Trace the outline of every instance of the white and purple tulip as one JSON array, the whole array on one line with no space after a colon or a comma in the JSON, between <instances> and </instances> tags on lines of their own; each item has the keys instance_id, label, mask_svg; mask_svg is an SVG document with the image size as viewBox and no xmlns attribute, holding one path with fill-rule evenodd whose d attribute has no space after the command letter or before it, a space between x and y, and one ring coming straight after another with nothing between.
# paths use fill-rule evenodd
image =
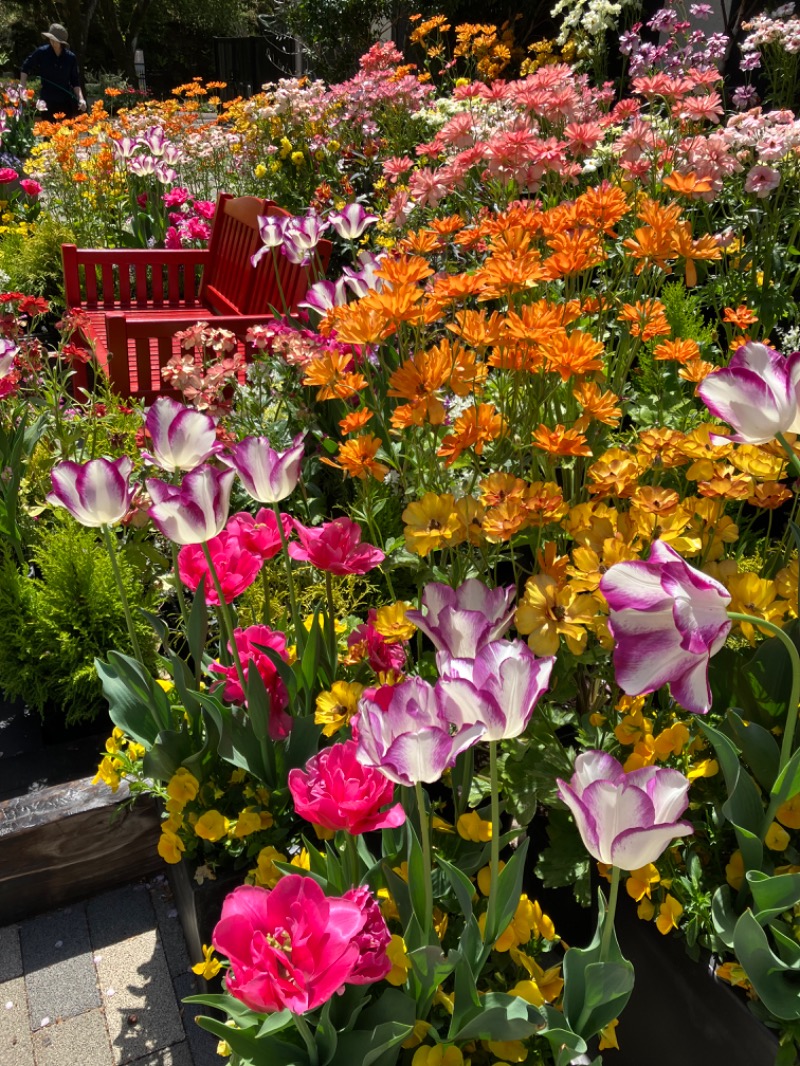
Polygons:
<instances>
[{"instance_id":1,"label":"white and purple tulip","mask_svg":"<svg viewBox=\"0 0 800 1066\"><path fill-rule=\"evenodd\" d=\"M19 350L17 345L9 339L0 337L0 378L4 378L15 369L15 360Z\"/></svg>"},{"instance_id":2,"label":"white and purple tulip","mask_svg":"<svg viewBox=\"0 0 800 1066\"><path fill-rule=\"evenodd\" d=\"M377 216L368 213L360 203L347 204L341 211L328 214L328 222L334 230L342 239L351 241L360 238L369 226L379 220Z\"/></svg>"},{"instance_id":3,"label":"white and purple tulip","mask_svg":"<svg viewBox=\"0 0 800 1066\"><path fill-rule=\"evenodd\" d=\"M159 126L151 126L144 133L140 135L140 144L146 147L153 156L160 157L163 153L166 143L166 137L164 129Z\"/></svg>"},{"instance_id":4,"label":"white and purple tulip","mask_svg":"<svg viewBox=\"0 0 800 1066\"><path fill-rule=\"evenodd\" d=\"M251 258L251 266L256 267L263 257L273 250L283 246L286 224L289 220L286 216L268 215L258 217L259 232L262 242L262 247L257 250Z\"/></svg>"},{"instance_id":5,"label":"white and purple tulip","mask_svg":"<svg viewBox=\"0 0 800 1066\"><path fill-rule=\"evenodd\" d=\"M311 309L323 314L335 307L343 305L347 302L346 286L343 278L339 278L335 283L323 280L317 282L308 289L305 299L297 304L298 307Z\"/></svg>"},{"instance_id":6,"label":"white and purple tulip","mask_svg":"<svg viewBox=\"0 0 800 1066\"><path fill-rule=\"evenodd\" d=\"M114 460L100 458L81 464L71 461L65 461L54 466L51 472L52 491L45 497L51 505L63 507L83 526L94 528L115 524L123 518L129 510L135 489L129 483L133 465L130 458L124 456Z\"/></svg>"},{"instance_id":7,"label":"white and purple tulip","mask_svg":"<svg viewBox=\"0 0 800 1066\"><path fill-rule=\"evenodd\" d=\"M290 262L300 265L304 265L310 262L311 254L317 247L327 227L327 223L314 213L310 213L304 216L295 216L287 219L284 231L283 252Z\"/></svg>"},{"instance_id":8,"label":"white and purple tulip","mask_svg":"<svg viewBox=\"0 0 800 1066\"><path fill-rule=\"evenodd\" d=\"M221 456L220 460L237 473L249 495L261 503L277 503L288 497L295 488L299 479L301 464L304 452L304 437L300 435L294 439L292 447L282 453L272 449L267 437L249 437L233 446L227 456Z\"/></svg>"},{"instance_id":9,"label":"white and purple tulip","mask_svg":"<svg viewBox=\"0 0 800 1066\"><path fill-rule=\"evenodd\" d=\"M179 545L198 544L208 541L222 532L228 517L231 490L235 475L235 471L218 469L208 465L197 468L185 475L180 486L174 486L157 479L147 479L146 488L153 502L148 513L159 531L169 540Z\"/></svg>"},{"instance_id":10,"label":"white and purple tulip","mask_svg":"<svg viewBox=\"0 0 800 1066\"><path fill-rule=\"evenodd\" d=\"M658 540L653 543L648 560L616 563L602 576L600 590L610 607L608 626L615 642L613 660L617 683L626 694L634 696L652 692L669 683L673 699L694 713L707 713L712 699L708 678L709 658L723 647L731 626L726 610L732 598L722 584L690 566L667 544Z\"/></svg>"},{"instance_id":11,"label":"white and purple tulip","mask_svg":"<svg viewBox=\"0 0 800 1066\"><path fill-rule=\"evenodd\" d=\"M597 860L627 871L637 870L657 860L674 839L691 834L695 831L691 823L680 818L688 806L689 780L678 771L667 767L649 766L627 773L616 759L604 751L592 750L583 753L575 760L575 771L570 783L557 779L559 796L572 813L586 850Z\"/></svg>"},{"instance_id":12,"label":"white and purple tulip","mask_svg":"<svg viewBox=\"0 0 800 1066\"><path fill-rule=\"evenodd\" d=\"M215 419L208 414L187 407L172 398L162 396L158 398L149 410L145 420L145 427L152 440L152 453L142 452L144 458L167 471L189 471L194 469L219 450L220 446L217 442Z\"/></svg>"},{"instance_id":13,"label":"white and purple tulip","mask_svg":"<svg viewBox=\"0 0 800 1066\"><path fill-rule=\"evenodd\" d=\"M440 684L432 686L421 678L413 677L396 685L367 690L360 700L358 712L353 721L358 746L357 757L360 763L377 769L395 783L408 786L438 781L444 771L453 765L458 755L482 739L485 728L483 724L464 722L458 706Z\"/></svg>"},{"instance_id":14,"label":"white and purple tulip","mask_svg":"<svg viewBox=\"0 0 800 1066\"><path fill-rule=\"evenodd\" d=\"M511 625L514 611L513 604L515 590L511 587L490 589L478 579L471 578L465 581L455 590L443 583L428 583L423 590L421 601L424 611L410 610L406 615L432 642L437 650L455 659L474 659L480 647L502 637Z\"/></svg>"},{"instance_id":15,"label":"white and purple tulip","mask_svg":"<svg viewBox=\"0 0 800 1066\"><path fill-rule=\"evenodd\" d=\"M765 344L750 342L738 348L727 367L713 371L698 386L697 393L713 414L734 427L736 434L730 438L738 442L757 444L773 440L779 432L800 432L800 352L796 352L787 358Z\"/></svg>"},{"instance_id":16,"label":"white and purple tulip","mask_svg":"<svg viewBox=\"0 0 800 1066\"><path fill-rule=\"evenodd\" d=\"M355 270L349 267L343 268L342 273L346 283L357 298L363 297L370 291L381 291L383 284L383 280L377 276L377 272L380 268L384 255L378 256L363 249L358 258L358 265L359 269Z\"/></svg>"},{"instance_id":17,"label":"white and purple tulip","mask_svg":"<svg viewBox=\"0 0 800 1066\"><path fill-rule=\"evenodd\" d=\"M494 641L482 646L474 659L451 658L441 651L436 657L441 677L439 685L459 707L464 722L482 723L486 727L482 739L489 742L516 738L523 733L540 698L548 688L555 657L537 658L522 640L510 641Z\"/></svg>"},{"instance_id":18,"label":"white and purple tulip","mask_svg":"<svg viewBox=\"0 0 800 1066\"><path fill-rule=\"evenodd\" d=\"M111 144L116 157L125 160L132 158L140 146L140 142L136 139L128 136L124 136L118 139L112 139Z\"/></svg>"}]
</instances>

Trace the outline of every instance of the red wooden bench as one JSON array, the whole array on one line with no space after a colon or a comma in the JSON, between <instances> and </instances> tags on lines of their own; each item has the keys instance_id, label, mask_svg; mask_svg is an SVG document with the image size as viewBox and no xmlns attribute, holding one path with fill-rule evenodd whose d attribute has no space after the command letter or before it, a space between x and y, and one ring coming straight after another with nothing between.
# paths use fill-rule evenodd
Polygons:
<instances>
[{"instance_id":1,"label":"red wooden bench","mask_svg":"<svg viewBox=\"0 0 800 1066\"><path fill-rule=\"evenodd\" d=\"M153 250L149 249L80 249L71 244L62 247L67 308L81 311L90 321L77 341L93 348L96 360L117 394L151 403L158 394L175 394L162 380L161 369L179 349L174 334L202 321L233 331L243 344L248 327L272 320L273 309L279 313L294 311L313 280L309 268L297 266L280 253L265 256L255 269L249 260L261 244L257 219L262 215L289 214L269 200L221 194L218 201L208 249ZM324 271L330 258L331 242L321 241L317 249L319 268ZM90 384L86 364L77 365L74 385L88 391Z\"/></svg>"}]
</instances>

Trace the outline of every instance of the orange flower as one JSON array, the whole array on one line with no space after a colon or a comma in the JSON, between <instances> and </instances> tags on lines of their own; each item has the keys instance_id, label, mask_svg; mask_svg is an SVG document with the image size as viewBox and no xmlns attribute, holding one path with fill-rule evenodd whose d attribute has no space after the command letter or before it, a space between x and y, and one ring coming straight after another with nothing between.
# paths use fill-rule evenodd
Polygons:
<instances>
[{"instance_id":1,"label":"orange flower","mask_svg":"<svg viewBox=\"0 0 800 1066\"><path fill-rule=\"evenodd\" d=\"M459 499L456 503L456 511L462 527L464 540L473 545L480 545L486 539L483 527L483 522L486 512L482 504L470 496Z\"/></svg>"},{"instance_id":2,"label":"orange flower","mask_svg":"<svg viewBox=\"0 0 800 1066\"><path fill-rule=\"evenodd\" d=\"M527 486L522 501L528 513L529 523L536 527L542 527L553 522L558 522L564 517L568 509L559 486L553 482L533 482Z\"/></svg>"},{"instance_id":3,"label":"orange flower","mask_svg":"<svg viewBox=\"0 0 800 1066\"><path fill-rule=\"evenodd\" d=\"M398 245L401 250L407 251L421 255L431 254L442 247L442 241L437 235L429 230L420 230L409 232Z\"/></svg>"},{"instance_id":4,"label":"orange flower","mask_svg":"<svg viewBox=\"0 0 800 1066\"><path fill-rule=\"evenodd\" d=\"M592 454L584 435L574 429L567 430L564 425L559 424L552 430L543 424L538 427L532 434L533 445L551 454L563 456L588 456Z\"/></svg>"},{"instance_id":5,"label":"orange flower","mask_svg":"<svg viewBox=\"0 0 800 1066\"><path fill-rule=\"evenodd\" d=\"M350 356L340 352L330 352L313 360L306 368L306 376L303 381L304 385L318 387L317 399L324 400L337 398L347 399L367 387L367 380L359 373L351 372L352 360Z\"/></svg>"},{"instance_id":6,"label":"orange flower","mask_svg":"<svg viewBox=\"0 0 800 1066\"><path fill-rule=\"evenodd\" d=\"M511 474L496 472L481 480L479 486L481 500L487 507L496 506L512 498L521 500L527 487L525 482Z\"/></svg>"},{"instance_id":7,"label":"orange flower","mask_svg":"<svg viewBox=\"0 0 800 1066\"><path fill-rule=\"evenodd\" d=\"M599 457L597 461L588 468L587 475L590 482L588 489L589 493L607 496L618 496L622 498L631 496L638 482L640 468L632 455L620 448L612 448Z\"/></svg>"},{"instance_id":8,"label":"orange flower","mask_svg":"<svg viewBox=\"0 0 800 1066\"><path fill-rule=\"evenodd\" d=\"M636 454L641 467L645 469L653 467L668 468L679 466L683 464L683 455L680 448L684 436L677 431L663 428L641 431L636 448Z\"/></svg>"},{"instance_id":9,"label":"orange flower","mask_svg":"<svg viewBox=\"0 0 800 1066\"><path fill-rule=\"evenodd\" d=\"M685 281L688 287L692 287L697 284L697 278L696 261L707 260L719 260L722 256L722 250L713 236L705 234L696 240L692 238L691 224L686 220L677 224L673 232L672 239L674 253L684 260Z\"/></svg>"},{"instance_id":10,"label":"orange flower","mask_svg":"<svg viewBox=\"0 0 800 1066\"><path fill-rule=\"evenodd\" d=\"M384 289L380 293L371 291L359 302L374 313L383 315L386 322L395 326L403 322L415 323L420 321L423 316L423 308L422 303L423 291L412 284L399 284L394 287Z\"/></svg>"},{"instance_id":11,"label":"orange flower","mask_svg":"<svg viewBox=\"0 0 800 1066\"><path fill-rule=\"evenodd\" d=\"M366 408L362 408L349 414L339 421L338 425L343 435L346 435L361 430L370 421L373 416L373 412Z\"/></svg>"},{"instance_id":12,"label":"orange flower","mask_svg":"<svg viewBox=\"0 0 800 1066\"><path fill-rule=\"evenodd\" d=\"M460 337L463 342L471 347L480 349L498 343L500 338L501 318L498 312L493 312L488 318L485 311L463 310L456 313L455 317L456 321L448 324L447 328Z\"/></svg>"},{"instance_id":13,"label":"orange flower","mask_svg":"<svg viewBox=\"0 0 800 1066\"><path fill-rule=\"evenodd\" d=\"M630 332L633 337L640 336L645 343L658 335L670 334L671 330L665 315L666 308L662 302L656 299L648 299L632 304L624 304L618 316L618 321L627 321L631 323Z\"/></svg>"},{"instance_id":14,"label":"orange flower","mask_svg":"<svg viewBox=\"0 0 800 1066\"><path fill-rule=\"evenodd\" d=\"M418 352L392 373L389 379L388 395L408 400L416 415L412 420L416 424L421 424L426 421L433 425L441 425L445 417L445 410L442 401L436 394L448 381L452 365L450 352L442 346L437 346L428 351ZM398 408L397 414L403 409Z\"/></svg>"},{"instance_id":15,"label":"orange flower","mask_svg":"<svg viewBox=\"0 0 800 1066\"><path fill-rule=\"evenodd\" d=\"M699 357L700 351L697 342L691 339L669 339L658 344L653 351L654 358L659 361L673 361L683 365L690 361Z\"/></svg>"},{"instance_id":16,"label":"orange flower","mask_svg":"<svg viewBox=\"0 0 800 1066\"><path fill-rule=\"evenodd\" d=\"M395 258L388 258L383 260L377 275L394 287L413 286L435 273L428 262L420 256L400 256Z\"/></svg>"},{"instance_id":17,"label":"orange flower","mask_svg":"<svg viewBox=\"0 0 800 1066\"><path fill-rule=\"evenodd\" d=\"M505 542L509 541L516 533L527 525L529 521L529 512L520 500L510 497L503 502L487 510L482 523L483 532L486 539L492 543Z\"/></svg>"},{"instance_id":18,"label":"orange flower","mask_svg":"<svg viewBox=\"0 0 800 1066\"><path fill-rule=\"evenodd\" d=\"M618 187L604 180L598 187L588 189L577 198L575 204L577 216L581 221L591 224L597 229L613 235L612 228L630 209L624 192Z\"/></svg>"},{"instance_id":19,"label":"orange flower","mask_svg":"<svg viewBox=\"0 0 800 1066\"><path fill-rule=\"evenodd\" d=\"M554 252L544 263L544 276L551 280L574 275L596 266L606 258L606 254L597 238L596 232L590 230L557 233L548 243Z\"/></svg>"},{"instance_id":20,"label":"orange flower","mask_svg":"<svg viewBox=\"0 0 800 1066\"><path fill-rule=\"evenodd\" d=\"M618 404L619 398L615 393L609 390L602 392L600 386L593 382L585 381L580 383L573 391L573 396L582 407L584 413L575 423L575 429L583 431L593 419L613 427L617 425L622 415L622 411Z\"/></svg>"},{"instance_id":21,"label":"orange flower","mask_svg":"<svg viewBox=\"0 0 800 1066\"><path fill-rule=\"evenodd\" d=\"M354 344L375 344L385 339L394 332L394 328L387 320L383 312L367 304L365 299L338 307L328 312L320 325L320 331L327 335L335 328L338 341Z\"/></svg>"},{"instance_id":22,"label":"orange flower","mask_svg":"<svg viewBox=\"0 0 800 1066\"><path fill-rule=\"evenodd\" d=\"M375 460L375 456L381 446L380 439L369 434L364 434L340 445L338 453L338 462L324 457L322 461L331 466L336 467L352 477L363 480L372 477L381 482L389 472L389 467Z\"/></svg>"},{"instance_id":23,"label":"orange flower","mask_svg":"<svg viewBox=\"0 0 800 1066\"><path fill-rule=\"evenodd\" d=\"M467 448L473 448L476 454L482 454L485 444L499 437L505 430L505 423L493 404L480 404L467 410L455 420L452 433L445 436L437 454L446 457L446 465L450 467Z\"/></svg>"},{"instance_id":24,"label":"orange flower","mask_svg":"<svg viewBox=\"0 0 800 1066\"><path fill-rule=\"evenodd\" d=\"M697 490L700 495L712 499L745 500L755 492L754 480L751 476L737 472L734 467L726 464L716 464L712 476L706 480L697 482Z\"/></svg>"},{"instance_id":25,"label":"orange flower","mask_svg":"<svg viewBox=\"0 0 800 1066\"><path fill-rule=\"evenodd\" d=\"M737 329L744 330L749 326L758 321L758 317L752 310L748 309L746 305L743 304L735 309L728 307L724 308L722 322L734 325Z\"/></svg>"},{"instance_id":26,"label":"orange flower","mask_svg":"<svg viewBox=\"0 0 800 1066\"><path fill-rule=\"evenodd\" d=\"M699 358L689 360L678 372L678 376L693 383L698 383L705 379L715 369L715 365Z\"/></svg>"},{"instance_id":27,"label":"orange flower","mask_svg":"<svg viewBox=\"0 0 800 1066\"><path fill-rule=\"evenodd\" d=\"M784 485L778 482L768 481L756 485L752 496L748 497L748 503L756 507L772 510L776 509L793 496L792 492Z\"/></svg>"},{"instance_id":28,"label":"orange flower","mask_svg":"<svg viewBox=\"0 0 800 1066\"><path fill-rule=\"evenodd\" d=\"M558 373L564 382L572 377L587 376L603 369L603 361L599 357L603 350L603 344L595 340L588 334L580 330L574 330L569 334L557 339L545 347L545 354L548 370L554 373Z\"/></svg>"},{"instance_id":29,"label":"orange flower","mask_svg":"<svg viewBox=\"0 0 800 1066\"><path fill-rule=\"evenodd\" d=\"M694 172L683 174L674 172L663 180L663 184L678 194L689 196L704 194L712 191L712 183L709 177L700 177Z\"/></svg>"}]
</instances>

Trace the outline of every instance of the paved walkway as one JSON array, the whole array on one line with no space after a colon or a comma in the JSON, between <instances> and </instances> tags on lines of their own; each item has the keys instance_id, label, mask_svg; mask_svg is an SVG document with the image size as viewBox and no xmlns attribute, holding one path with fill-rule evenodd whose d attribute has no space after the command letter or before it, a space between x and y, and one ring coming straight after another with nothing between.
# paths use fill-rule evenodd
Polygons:
<instances>
[{"instance_id":1,"label":"paved walkway","mask_svg":"<svg viewBox=\"0 0 800 1066\"><path fill-rule=\"evenodd\" d=\"M186 944L165 877L156 877L149 881L127 885L81 903L0 929L0 1066L221 1066L226 1060L216 1055L217 1039L198 1027L192 1019L202 1009L181 1003L182 998L197 991Z\"/></svg>"}]
</instances>

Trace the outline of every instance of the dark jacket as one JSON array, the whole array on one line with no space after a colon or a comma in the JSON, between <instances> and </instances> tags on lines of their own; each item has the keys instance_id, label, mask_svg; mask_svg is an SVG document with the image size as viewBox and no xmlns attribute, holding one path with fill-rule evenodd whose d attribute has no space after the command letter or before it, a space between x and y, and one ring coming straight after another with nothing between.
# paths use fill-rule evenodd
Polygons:
<instances>
[{"instance_id":1,"label":"dark jacket","mask_svg":"<svg viewBox=\"0 0 800 1066\"><path fill-rule=\"evenodd\" d=\"M50 113L63 112L68 115L74 115L78 109L78 101L73 89L80 84L77 59L73 52L64 47L58 55L49 43L36 49L22 64L22 72L30 76L35 76L41 79L40 97L45 102Z\"/></svg>"}]
</instances>

